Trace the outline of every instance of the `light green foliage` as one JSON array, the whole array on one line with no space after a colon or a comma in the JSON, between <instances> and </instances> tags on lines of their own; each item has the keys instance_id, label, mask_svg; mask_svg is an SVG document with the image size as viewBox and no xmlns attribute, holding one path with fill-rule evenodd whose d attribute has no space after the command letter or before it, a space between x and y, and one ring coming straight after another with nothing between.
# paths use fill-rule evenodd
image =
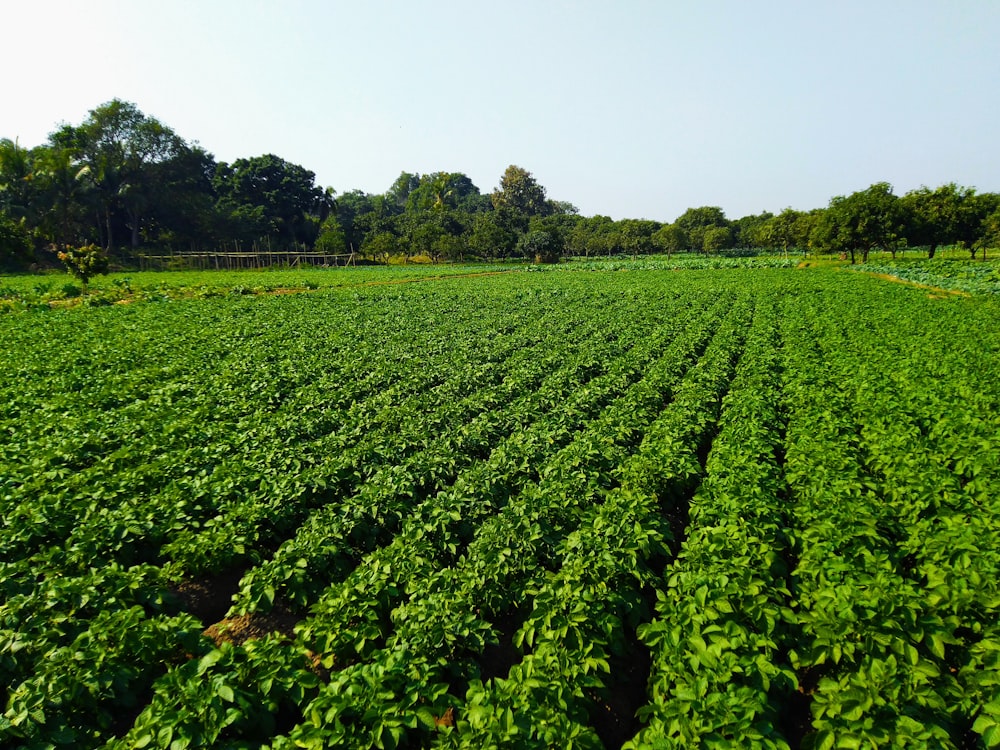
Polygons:
<instances>
[{"instance_id":1,"label":"light green foliage","mask_svg":"<svg viewBox=\"0 0 1000 750\"><path fill-rule=\"evenodd\" d=\"M90 292L137 303L0 317L0 518L0 745L23 747L524 748L855 747L993 747L1000 743L1000 386L994 298L943 296L860 274L797 268L785 258L687 258L599 261L471 278L446 277L453 267L101 278ZM213 643L181 593L192 581L218 585L229 620L259 627L246 643ZM69 295L65 277L4 279L3 296L53 302ZM309 294L267 295L255 291L311 287Z\"/></svg>"},{"instance_id":2,"label":"light green foliage","mask_svg":"<svg viewBox=\"0 0 1000 750\"><path fill-rule=\"evenodd\" d=\"M109 264L108 257L100 247L92 244L78 247L68 247L58 253L58 257L66 266L70 273L85 285L94 275L107 273Z\"/></svg>"}]
</instances>

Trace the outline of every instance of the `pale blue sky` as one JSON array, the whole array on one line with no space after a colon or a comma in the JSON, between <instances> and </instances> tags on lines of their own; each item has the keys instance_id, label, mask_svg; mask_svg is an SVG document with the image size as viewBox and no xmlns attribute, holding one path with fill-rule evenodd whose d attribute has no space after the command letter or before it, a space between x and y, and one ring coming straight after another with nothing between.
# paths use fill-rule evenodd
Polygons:
<instances>
[{"instance_id":1,"label":"pale blue sky","mask_svg":"<svg viewBox=\"0 0 1000 750\"><path fill-rule=\"evenodd\" d=\"M486 3L465 1L151 0L22 0L4 5L5 33L0 58L5 80L0 135L39 145L59 122L80 123L91 109L115 97L126 99L225 161L271 152L314 171L323 187L383 193L401 172L462 171L486 194L512 162L530 170L553 198L573 202L583 213L670 221L691 206L720 205L731 219L768 209L825 207L830 198L888 180L900 194L919 186L955 183L1000 192L1000 0L781 2L717 0L713 2L520 0Z\"/></svg>"}]
</instances>

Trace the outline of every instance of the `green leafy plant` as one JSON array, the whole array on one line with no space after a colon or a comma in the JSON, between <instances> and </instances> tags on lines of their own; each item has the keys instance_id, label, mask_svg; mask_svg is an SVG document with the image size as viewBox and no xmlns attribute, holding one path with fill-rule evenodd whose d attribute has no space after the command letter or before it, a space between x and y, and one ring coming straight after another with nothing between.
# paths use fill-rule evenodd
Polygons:
<instances>
[{"instance_id":1,"label":"green leafy plant","mask_svg":"<svg viewBox=\"0 0 1000 750\"><path fill-rule=\"evenodd\" d=\"M96 245L90 244L78 247L67 246L64 250L58 251L58 257L66 266L68 271L80 281L85 287L94 275L108 273L109 260L103 249Z\"/></svg>"}]
</instances>

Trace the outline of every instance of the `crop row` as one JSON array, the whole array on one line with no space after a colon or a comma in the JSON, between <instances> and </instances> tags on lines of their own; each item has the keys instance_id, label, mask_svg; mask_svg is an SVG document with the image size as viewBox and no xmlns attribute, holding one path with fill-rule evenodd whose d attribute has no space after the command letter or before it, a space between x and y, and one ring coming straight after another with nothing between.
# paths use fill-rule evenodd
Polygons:
<instances>
[{"instance_id":1,"label":"crop row","mask_svg":"<svg viewBox=\"0 0 1000 750\"><path fill-rule=\"evenodd\" d=\"M999 369L992 300L949 298L859 275L792 270L666 272L631 268L625 272L539 273L257 299L230 298L8 316L0 322L0 366L13 376L0 384L0 585L0 679L6 692L0 744L28 747L690 747L991 747L1000 745L1000 515L1000 383L983 375ZM214 596L211 620L187 598L194 583Z\"/></svg>"}]
</instances>

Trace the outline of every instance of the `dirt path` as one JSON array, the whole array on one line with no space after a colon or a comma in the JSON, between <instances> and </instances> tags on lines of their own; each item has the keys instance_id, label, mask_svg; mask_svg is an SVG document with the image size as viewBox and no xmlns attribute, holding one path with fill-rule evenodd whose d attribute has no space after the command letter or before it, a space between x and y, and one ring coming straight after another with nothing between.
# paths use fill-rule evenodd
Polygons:
<instances>
[{"instance_id":1,"label":"dirt path","mask_svg":"<svg viewBox=\"0 0 1000 750\"><path fill-rule=\"evenodd\" d=\"M914 287L932 292L929 297L935 299L941 299L951 297L964 297L968 298L973 296L967 292L943 288L911 281L890 274L862 271L860 272L882 280Z\"/></svg>"}]
</instances>

